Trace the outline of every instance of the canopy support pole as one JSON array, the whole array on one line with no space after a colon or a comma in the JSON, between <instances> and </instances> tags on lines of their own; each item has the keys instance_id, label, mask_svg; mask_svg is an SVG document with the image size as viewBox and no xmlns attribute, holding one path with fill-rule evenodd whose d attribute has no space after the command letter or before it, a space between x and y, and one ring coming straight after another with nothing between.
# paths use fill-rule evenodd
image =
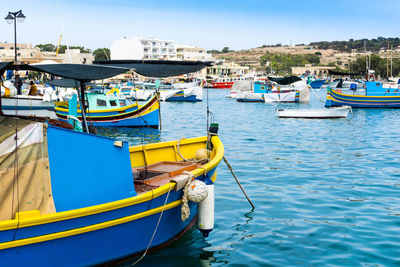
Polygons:
<instances>
[{"instance_id":1,"label":"canopy support pole","mask_svg":"<svg viewBox=\"0 0 400 267\"><path fill-rule=\"evenodd\" d=\"M0 71L0 90L2 85L3 87L3 79L4 71ZM2 100L1 91L0 93L0 115L3 115L2 104Z\"/></svg>"},{"instance_id":2,"label":"canopy support pole","mask_svg":"<svg viewBox=\"0 0 400 267\"><path fill-rule=\"evenodd\" d=\"M89 133L88 128L86 117L86 113L85 96L85 90L86 88L85 83L84 81L80 81L80 94L81 92L80 101L81 111L82 117L83 131L87 133Z\"/></svg>"}]
</instances>

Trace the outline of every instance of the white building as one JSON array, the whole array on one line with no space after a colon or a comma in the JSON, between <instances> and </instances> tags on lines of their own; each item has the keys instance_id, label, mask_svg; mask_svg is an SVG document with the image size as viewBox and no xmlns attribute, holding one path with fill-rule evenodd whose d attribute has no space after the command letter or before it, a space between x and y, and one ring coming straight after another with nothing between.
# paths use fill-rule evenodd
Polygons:
<instances>
[{"instance_id":1,"label":"white building","mask_svg":"<svg viewBox=\"0 0 400 267\"><path fill-rule=\"evenodd\" d=\"M208 53L207 53L206 49L198 47L196 47L188 45L176 45L177 52L177 56L179 59L186 60L203 60L207 61L208 60L212 60L212 55Z\"/></svg>"},{"instance_id":2,"label":"white building","mask_svg":"<svg viewBox=\"0 0 400 267\"><path fill-rule=\"evenodd\" d=\"M62 57L62 63L84 64L92 64L92 63L94 60L94 55L91 53L82 53L81 54L80 49L69 49L69 54L67 49L66 51L65 49L65 54L59 54L57 55Z\"/></svg>"},{"instance_id":3,"label":"white building","mask_svg":"<svg viewBox=\"0 0 400 267\"><path fill-rule=\"evenodd\" d=\"M168 40L161 40L154 38L150 38L134 37L129 39L125 38L120 40L114 41L111 47L110 51L112 60L121 60L125 59L142 60L142 59L149 60L166 60L177 59L177 53L174 41Z\"/></svg>"}]
</instances>

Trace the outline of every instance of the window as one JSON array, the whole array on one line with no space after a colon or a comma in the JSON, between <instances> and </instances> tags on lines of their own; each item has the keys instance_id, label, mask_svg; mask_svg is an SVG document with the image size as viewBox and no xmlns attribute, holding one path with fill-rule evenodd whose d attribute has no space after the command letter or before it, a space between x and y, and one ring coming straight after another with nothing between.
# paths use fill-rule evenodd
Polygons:
<instances>
[{"instance_id":1,"label":"window","mask_svg":"<svg viewBox=\"0 0 400 267\"><path fill-rule=\"evenodd\" d=\"M97 99L97 106L101 106L106 107L107 106L107 102L106 101L101 99Z\"/></svg>"},{"instance_id":2,"label":"window","mask_svg":"<svg viewBox=\"0 0 400 267\"><path fill-rule=\"evenodd\" d=\"M115 100L111 100L113 101L110 101L110 105L113 107L117 106L117 102Z\"/></svg>"}]
</instances>

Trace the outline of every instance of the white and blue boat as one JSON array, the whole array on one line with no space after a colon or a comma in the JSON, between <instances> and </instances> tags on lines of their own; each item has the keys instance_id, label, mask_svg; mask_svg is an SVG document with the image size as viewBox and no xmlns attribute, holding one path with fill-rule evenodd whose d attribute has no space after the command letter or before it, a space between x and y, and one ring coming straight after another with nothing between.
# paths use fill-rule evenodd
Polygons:
<instances>
[{"instance_id":1,"label":"white and blue boat","mask_svg":"<svg viewBox=\"0 0 400 267\"><path fill-rule=\"evenodd\" d=\"M375 81L368 81L364 84L366 84L365 95L353 94L346 94L342 92L337 89L328 89L327 98L325 104L326 107L347 105L356 108L400 108L400 89L399 84L385 84L381 82Z\"/></svg>"}]
</instances>

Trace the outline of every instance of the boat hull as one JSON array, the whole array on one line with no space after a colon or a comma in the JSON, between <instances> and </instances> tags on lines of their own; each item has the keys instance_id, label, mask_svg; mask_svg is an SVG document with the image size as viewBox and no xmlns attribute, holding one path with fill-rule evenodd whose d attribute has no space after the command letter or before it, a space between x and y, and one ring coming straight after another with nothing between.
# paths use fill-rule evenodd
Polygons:
<instances>
[{"instance_id":1,"label":"boat hull","mask_svg":"<svg viewBox=\"0 0 400 267\"><path fill-rule=\"evenodd\" d=\"M43 266L44 261L46 266L84 266L105 263L128 257L133 254L137 254L145 250L155 229L161 212L158 208L158 213L135 220L130 221L113 226L101 228L101 223L86 226L86 228L99 228L95 230L75 235L68 235L70 231L79 230L79 228L59 232L52 234L64 237L2 250L0 254L0 261L7 266ZM195 218L197 214L197 205L191 203L190 207L191 211L190 217L184 222L181 221L181 216L180 199L178 204L174 204L176 207L164 211L156 234L152 242L151 247L159 246L172 240L183 232L190 229L188 227ZM126 216L113 220L116 222L104 219L103 224L109 224L118 223L118 221L130 220L130 217L137 217L142 215L133 211ZM172 196L173 190L171 192L169 204L176 202L179 196ZM43 234L43 231L29 229L32 231L36 231ZM43 235L39 235L39 239L44 239ZM34 238L29 238L24 242L28 242ZM162 207L163 201L157 203Z\"/></svg>"},{"instance_id":2,"label":"boat hull","mask_svg":"<svg viewBox=\"0 0 400 267\"><path fill-rule=\"evenodd\" d=\"M400 96L368 96L354 95L350 95L339 93L333 90L328 93L325 105L326 107L339 106L344 106L342 105L350 106L356 108L400 108Z\"/></svg>"},{"instance_id":3,"label":"boat hull","mask_svg":"<svg viewBox=\"0 0 400 267\"><path fill-rule=\"evenodd\" d=\"M57 117L54 111L54 102L43 101L43 98L38 96L22 96L20 97L13 97L1 98L2 108L4 114L9 115L33 116L42 117L48 117L54 119Z\"/></svg>"},{"instance_id":4,"label":"boat hull","mask_svg":"<svg viewBox=\"0 0 400 267\"><path fill-rule=\"evenodd\" d=\"M268 93L264 94L264 99L266 103L279 102L299 102L300 91L292 91L292 92L280 93Z\"/></svg>"},{"instance_id":5,"label":"boat hull","mask_svg":"<svg viewBox=\"0 0 400 267\"><path fill-rule=\"evenodd\" d=\"M348 108L343 108L321 109L293 109L281 110L277 110L276 115L280 118L297 118L318 119L340 118L346 118L350 110L350 108L346 107Z\"/></svg>"},{"instance_id":6,"label":"boat hull","mask_svg":"<svg viewBox=\"0 0 400 267\"><path fill-rule=\"evenodd\" d=\"M213 82L211 83L213 88L218 89L231 89L234 83L235 82Z\"/></svg>"},{"instance_id":7,"label":"boat hull","mask_svg":"<svg viewBox=\"0 0 400 267\"><path fill-rule=\"evenodd\" d=\"M320 89L322 86L323 85L325 84L327 80L323 79L318 79L320 80L317 80L310 82L310 86L314 89Z\"/></svg>"}]
</instances>

